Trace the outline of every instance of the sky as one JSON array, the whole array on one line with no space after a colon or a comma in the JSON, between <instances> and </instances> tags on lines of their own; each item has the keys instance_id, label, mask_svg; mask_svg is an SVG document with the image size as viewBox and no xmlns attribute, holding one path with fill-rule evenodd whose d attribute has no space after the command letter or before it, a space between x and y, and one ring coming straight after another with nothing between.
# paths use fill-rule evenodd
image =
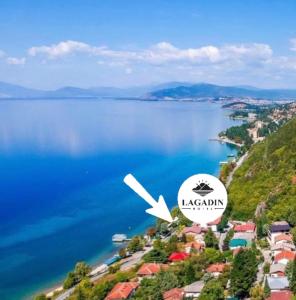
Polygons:
<instances>
[{"instance_id":1,"label":"sky","mask_svg":"<svg viewBox=\"0 0 296 300\"><path fill-rule=\"evenodd\" d=\"M206 82L224 85L249 85L266 88L296 88L296 0L246 0L242 1L232 0L72 0L65 1L55 0L0 0L0 81L23 85L29 87L43 89L55 89L64 86L90 87L107 86L123 87L155 84L172 81Z\"/></svg>"}]
</instances>

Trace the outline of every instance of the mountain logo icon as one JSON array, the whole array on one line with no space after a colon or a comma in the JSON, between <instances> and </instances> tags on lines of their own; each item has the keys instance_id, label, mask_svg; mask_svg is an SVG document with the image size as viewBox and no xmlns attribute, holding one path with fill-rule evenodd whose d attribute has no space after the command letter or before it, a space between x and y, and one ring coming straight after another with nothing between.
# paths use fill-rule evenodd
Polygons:
<instances>
[{"instance_id":1,"label":"mountain logo icon","mask_svg":"<svg viewBox=\"0 0 296 300\"><path fill-rule=\"evenodd\" d=\"M211 188L207 183L202 182L198 184L197 185L196 187L192 189L192 191L198 194L203 197L210 193L214 191L215 190Z\"/></svg>"}]
</instances>

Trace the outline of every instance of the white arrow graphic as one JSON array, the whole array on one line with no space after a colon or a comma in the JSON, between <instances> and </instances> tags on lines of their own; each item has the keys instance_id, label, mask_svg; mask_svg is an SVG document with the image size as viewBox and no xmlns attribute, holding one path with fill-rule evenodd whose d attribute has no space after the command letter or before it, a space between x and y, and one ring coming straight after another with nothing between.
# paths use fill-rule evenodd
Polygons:
<instances>
[{"instance_id":1,"label":"white arrow graphic","mask_svg":"<svg viewBox=\"0 0 296 300\"><path fill-rule=\"evenodd\" d=\"M161 219L163 219L171 223L173 220L169 210L164 199L162 195L159 196L159 198L158 202L155 200L136 179L132 174L127 174L129 175L126 175L123 181L136 193L148 203L148 204L153 207L146 210L147 213L155 216Z\"/></svg>"}]
</instances>

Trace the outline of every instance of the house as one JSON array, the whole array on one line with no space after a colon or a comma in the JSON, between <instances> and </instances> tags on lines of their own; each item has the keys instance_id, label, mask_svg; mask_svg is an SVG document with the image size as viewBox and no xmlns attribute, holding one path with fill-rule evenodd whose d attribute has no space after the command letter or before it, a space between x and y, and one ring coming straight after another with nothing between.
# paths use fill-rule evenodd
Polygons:
<instances>
[{"instance_id":1,"label":"house","mask_svg":"<svg viewBox=\"0 0 296 300\"><path fill-rule=\"evenodd\" d=\"M272 255L276 255L284 250L292 251L296 251L294 250L296 249L294 244L290 243L282 242L284 243L280 243L278 244L272 245L271 249Z\"/></svg>"},{"instance_id":2,"label":"house","mask_svg":"<svg viewBox=\"0 0 296 300\"><path fill-rule=\"evenodd\" d=\"M247 241L244 239L234 239L230 240L229 244L229 248L232 250L237 248L246 247L247 245Z\"/></svg>"},{"instance_id":3,"label":"house","mask_svg":"<svg viewBox=\"0 0 296 300\"><path fill-rule=\"evenodd\" d=\"M203 281L197 281L193 283L184 287L184 294L185 298L195 298L199 297L203 288L205 284Z\"/></svg>"},{"instance_id":4,"label":"house","mask_svg":"<svg viewBox=\"0 0 296 300\"><path fill-rule=\"evenodd\" d=\"M189 242L185 244L185 252L189 254L190 252L191 254L191 251L201 252L205 247L205 243L204 242L200 242L194 241L193 242Z\"/></svg>"},{"instance_id":5,"label":"house","mask_svg":"<svg viewBox=\"0 0 296 300\"><path fill-rule=\"evenodd\" d=\"M285 243L283 242L288 243L293 243L293 239L291 234L280 234L274 237L274 244Z\"/></svg>"},{"instance_id":6,"label":"house","mask_svg":"<svg viewBox=\"0 0 296 300\"><path fill-rule=\"evenodd\" d=\"M221 218L223 217L220 217L215 220L211 222L207 223L207 227L213 231L213 232L217 232L218 230L218 226L221 222Z\"/></svg>"},{"instance_id":7,"label":"house","mask_svg":"<svg viewBox=\"0 0 296 300\"><path fill-rule=\"evenodd\" d=\"M238 224L234 226L234 231L237 232L243 232L254 233L256 228L256 225L255 224L251 222L248 222L244 224Z\"/></svg>"},{"instance_id":8,"label":"house","mask_svg":"<svg viewBox=\"0 0 296 300\"><path fill-rule=\"evenodd\" d=\"M168 266L164 264L152 263L144 263L140 268L137 273L138 276L141 277L151 278L152 277L156 274L162 270L168 269L167 268Z\"/></svg>"},{"instance_id":9,"label":"house","mask_svg":"<svg viewBox=\"0 0 296 300\"><path fill-rule=\"evenodd\" d=\"M173 289L172 289L163 293L163 299L166 300L183 300L184 296L184 290L180 288L175 288Z\"/></svg>"},{"instance_id":10,"label":"house","mask_svg":"<svg viewBox=\"0 0 296 300\"><path fill-rule=\"evenodd\" d=\"M267 282L269 287L271 291L278 291L285 290L289 289L289 282L287 278L288 277L273 277L269 276L265 278L267 278Z\"/></svg>"},{"instance_id":11,"label":"house","mask_svg":"<svg viewBox=\"0 0 296 300\"><path fill-rule=\"evenodd\" d=\"M285 290L287 291L277 291L271 292L270 296L265 300L292 300L293 295L291 291Z\"/></svg>"},{"instance_id":12,"label":"house","mask_svg":"<svg viewBox=\"0 0 296 300\"><path fill-rule=\"evenodd\" d=\"M206 270L207 272L211 274L215 277L218 277L224 270L226 266L226 264L224 263L214 263L216 264L211 264Z\"/></svg>"},{"instance_id":13,"label":"house","mask_svg":"<svg viewBox=\"0 0 296 300\"><path fill-rule=\"evenodd\" d=\"M169 257L169 261L174 262L183 261L189 257L189 254L184 252L176 252L172 253Z\"/></svg>"},{"instance_id":14,"label":"house","mask_svg":"<svg viewBox=\"0 0 296 300\"><path fill-rule=\"evenodd\" d=\"M271 264L270 267L270 276L275 277L281 277L285 276L285 270L286 266L285 264L277 263L275 264Z\"/></svg>"},{"instance_id":15,"label":"house","mask_svg":"<svg viewBox=\"0 0 296 300\"><path fill-rule=\"evenodd\" d=\"M279 221L271 224L269 229L268 232L268 236L271 243L274 243L275 237L281 234L285 233L289 233L290 229L290 225L285 221Z\"/></svg>"},{"instance_id":16,"label":"house","mask_svg":"<svg viewBox=\"0 0 296 300\"><path fill-rule=\"evenodd\" d=\"M132 296L139 285L139 283L135 282L118 282L109 293L105 299L106 300L119 300L128 299Z\"/></svg>"},{"instance_id":17,"label":"house","mask_svg":"<svg viewBox=\"0 0 296 300\"><path fill-rule=\"evenodd\" d=\"M203 241L203 232L202 228L198 225L194 224L196 225L194 225L190 227L186 227L182 230L182 234L185 234L187 236L192 236L195 240L202 241Z\"/></svg>"},{"instance_id":18,"label":"house","mask_svg":"<svg viewBox=\"0 0 296 300\"><path fill-rule=\"evenodd\" d=\"M275 254L274 261L276 263L281 263L286 265L289 261L293 261L295 258L295 254L296 256L295 252L285 250L283 251L282 251L276 255Z\"/></svg>"}]
</instances>

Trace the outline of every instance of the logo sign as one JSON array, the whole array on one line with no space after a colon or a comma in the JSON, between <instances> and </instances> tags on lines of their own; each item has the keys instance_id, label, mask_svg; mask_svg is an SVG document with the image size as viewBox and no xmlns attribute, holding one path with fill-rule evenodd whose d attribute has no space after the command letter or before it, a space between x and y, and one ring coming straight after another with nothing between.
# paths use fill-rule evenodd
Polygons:
<instances>
[{"instance_id":1,"label":"logo sign","mask_svg":"<svg viewBox=\"0 0 296 300\"><path fill-rule=\"evenodd\" d=\"M224 186L221 181L217 178L211 175L207 174L198 174L190 177L184 181L179 190L178 197L178 204L181 211L187 218L203 226L206 226L206 224L212 222L221 217L226 208L227 204L227 192Z\"/></svg>"}]
</instances>

